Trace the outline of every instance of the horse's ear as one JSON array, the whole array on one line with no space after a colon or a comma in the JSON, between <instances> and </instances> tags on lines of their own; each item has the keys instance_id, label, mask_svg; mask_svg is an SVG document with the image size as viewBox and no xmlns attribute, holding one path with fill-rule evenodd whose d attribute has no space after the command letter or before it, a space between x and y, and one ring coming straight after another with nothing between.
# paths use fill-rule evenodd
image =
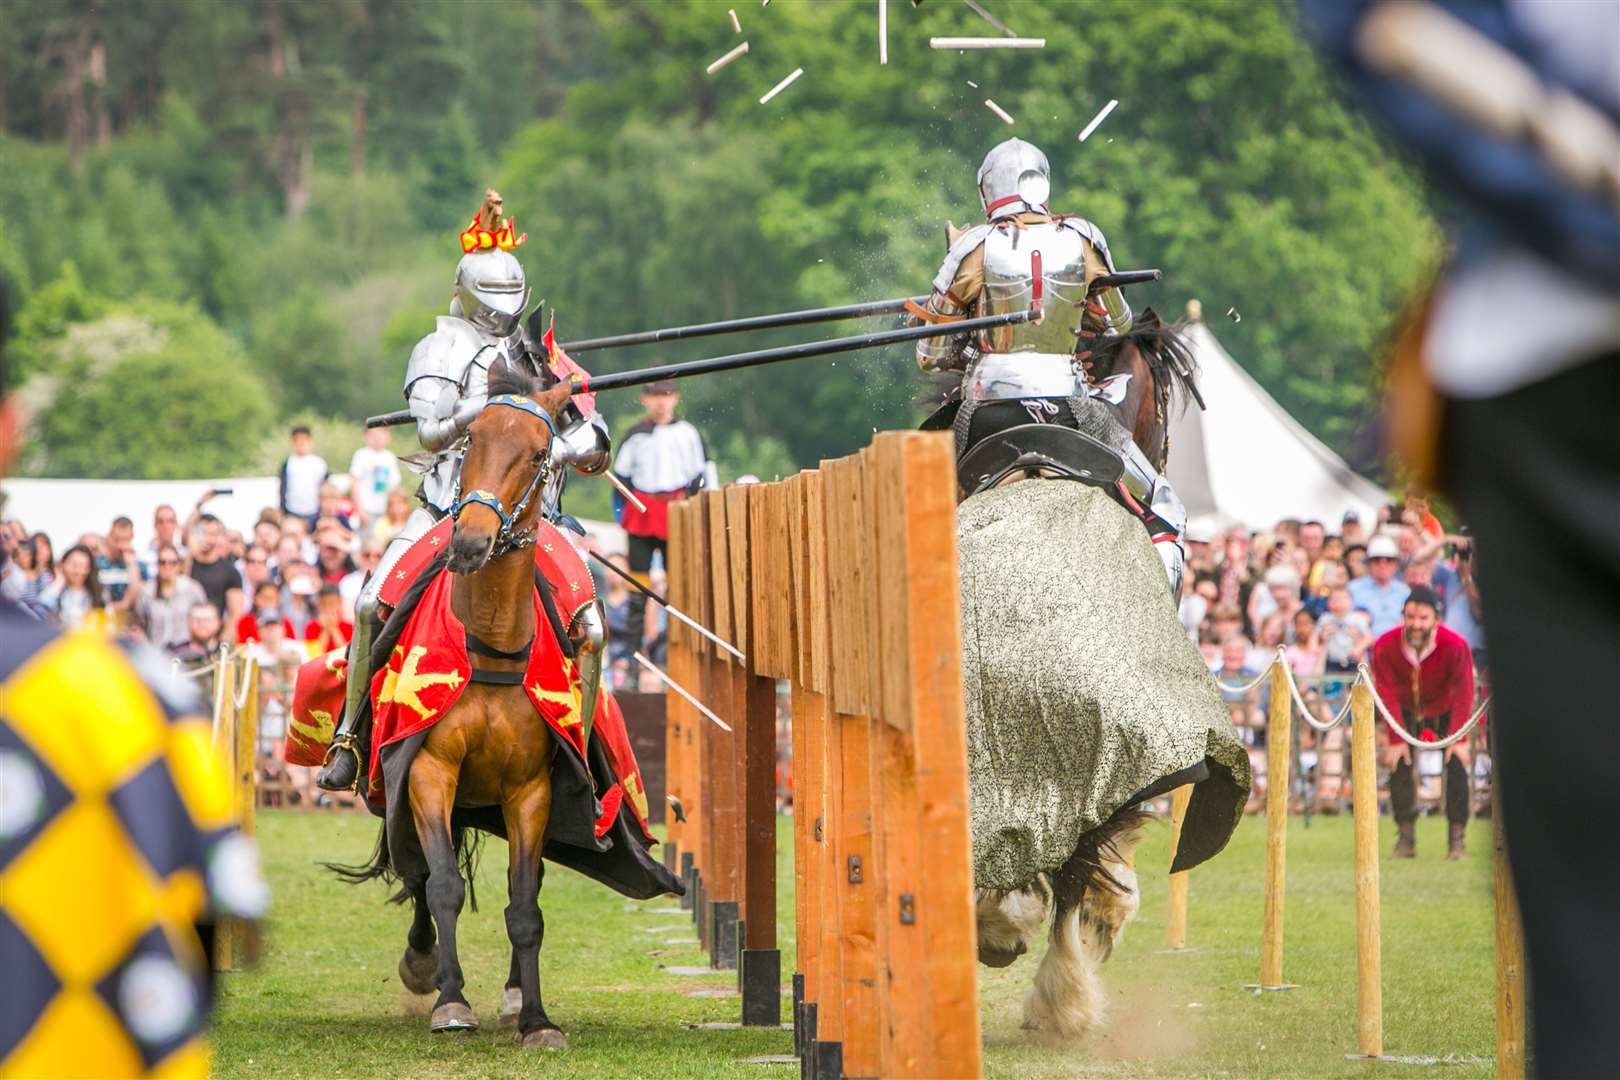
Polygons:
<instances>
[{"instance_id":1,"label":"horse's ear","mask_svg":"<svg viewBox=\"0 0 1620 1080\"><path fill-rule=\"evenodd\" d=\"M572 396L573 386L570 380L564 379L550 389L539 394L535 399L552 417L556 418Z\"/></svg>"}]
</instances>

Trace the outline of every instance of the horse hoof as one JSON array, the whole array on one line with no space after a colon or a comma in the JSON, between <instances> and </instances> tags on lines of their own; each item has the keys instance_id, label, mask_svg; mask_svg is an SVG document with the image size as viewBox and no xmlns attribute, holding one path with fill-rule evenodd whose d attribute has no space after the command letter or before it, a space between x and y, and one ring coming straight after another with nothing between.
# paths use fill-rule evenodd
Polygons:
<instances>
[{"instance_id":1,"label":"horse hoof","mask_svg":"<svg viewBox=\"0 0 1620 1080\"><path fill-rule=\"evenodd\" d=\"M559 1051L567 1048L567 1038L560 1028L548 1027L529 1032L521 1036L520 1042L522 1049L541 1049Z\"/></svg>"},{"instance_id":2,"label":"horse hoof","mask_svg":"<svg viewBox=\"0 0 1620 1080\"><path fill-rule=\"evenodd\" d=\"M522 995L520 987L505 987L503 993L502 1005L499 1014L499 1026L504 1027L511 1027L516 1025L522 1006Z\"/></svg>"},{"instance_id":3,"label":"horse hoof","mask_svg":"<svg viewBox=\"0 0 1620 1080\"><path fill-rule=\"evenodd\" d=\"M398 972L403 984L408 991L417 994L426 994L434 992L437 988L436 981L437 957L436 950L426 953L419 953L407 948L399 961Z\"/></svg>"},{"instance_id":4,"label":"horse hoof","mask_svg":"<svg viewBox=\"0 0 1620 1080\"><path fill-rule=\"evenodd\" d=\"M476 1030L479 1025L473 1012L467 1004L459 1002L451 1002L440 1005L432 1011L429 1030L433 1033Z\"/></svg>"}]
</instances>

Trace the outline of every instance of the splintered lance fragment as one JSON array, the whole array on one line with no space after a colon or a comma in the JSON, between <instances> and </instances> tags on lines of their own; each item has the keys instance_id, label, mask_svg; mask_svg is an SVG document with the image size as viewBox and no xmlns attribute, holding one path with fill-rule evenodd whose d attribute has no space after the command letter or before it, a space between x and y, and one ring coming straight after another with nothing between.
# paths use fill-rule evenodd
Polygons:
<instances>
[{"instance_id":1,"label":"splintered lance fragment","mask_svg":"<svg viewBox=\"0 0 1620 1080\"><path fill-rule=\"evenodd\" d=\"M1007 124L1011 125L1015 123L1014 118L992 100L987 98L983 104Z\"/></svg>"},{"instance_id":2,"label":"splintered lance fragment","mask_svg":"<svg viewBox=\"0 0 1620 1080\"><path fill-rule=\"evenodd\" d=\"M965 4L976 14L1009 38L1016 38L1018 35L981 6L972 0L964 0Z\"/></svg>"},{"instance_id":3,"label":"splintered lance fragment","mask_svg":"<svg viewBox=\"0 0 1620 1080\"><path fill-rule=\"evenodd\" d=\"M888 61L887 32L887 0L877 0L878 8L878 29L880 60L880 65L886 65Z\"/></svg>"},{"instance_id":4,"label":"splintered lance fragment","mask_svg":"<svg viewBox=\"0 0 1620 1080\"><path fill-rule=\"evenodd\" d=\"M778 94L798 79L803 73L804 68L800 67L795 70L777 84L758 100L762 106L767 103Z\"/></svg>"},{"instance_id":5,"label":"splintered lance fragment","mask_svg":"<svg viewBox=\"0 0 1620 1080\"><path fill-rule=\"evenodd\" d=\"M749 42L744 41L708 66L706 70L707 74L712 75L722 68L728 65L749 51Z\"/></svg>"},{"instance_id":6,"label":"splintered lance fragment","mask_svg":"<svg viewBox=\"0 0 1620 1080\"><path fill-rule=\"evenodd\" d=\"M1043 49L1047 41L1043 38L985 37L930 37L930 47L934 49Z\"/></svg>"},{"instance_id":7,"label":"splintered lance fragment","mask_svg":"<svg viewBox=\"0 0 1620 1080\"><path fill-rule=\"evenodd\" d=\"M1231 319L1235 323L1241 322L1241 314L1234 308L1229 308L1226 313L1227 317Z\"/></svg>"},{"instance_id":8,"label":"splintered lance fragment","mask_svg":"<svg viewBox=\"0 0 1620 1080\"><path fill-rule=\"evenodd\" d=\"M728 9L728 15L735 34L741 32L740 22L734 9Z\"/></svg>"},{"instance_id":9,"label":"splintered lance fragment","mask_svg":"<svg viewBox=\"0 0 1620 1080\"><path fill-rule=\"evenodd\" d=\"M1118 105L1117 99L1110 99L1079 134L1079 141L1084 142L1087 138Z\"/></svg>"}]
</instances>

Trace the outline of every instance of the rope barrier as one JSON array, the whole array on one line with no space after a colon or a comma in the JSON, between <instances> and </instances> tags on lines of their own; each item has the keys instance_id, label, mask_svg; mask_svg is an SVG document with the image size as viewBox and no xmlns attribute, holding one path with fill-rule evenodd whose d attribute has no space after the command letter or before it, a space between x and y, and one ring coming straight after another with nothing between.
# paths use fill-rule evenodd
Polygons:
<instances>
[{"instance_id":1,"label":"rope barrier","mask_svg":"<svg viewBox=\"0 0 1620 1080\"><path fill-rule=\"evenodd\" d=\"M243 649L242 654L243 665L240 674L240 688L236 695L235 704L239 710L245 707L250 693L253 687L252 677L256 664L256 656L251 652Z\"/></svg>"},{"instance_id":2,"label":"rope barrier","mask_svg":"<svg viewBox=\"0 0 1620 1080\"><path fill-rule=\"evenodd\" d=\"M1466 737L1487 710L1493 698L1486 696L1462 728L1443 739L1430 741L1414 738L1392 715L1378 694L1375 681L1367 664L1362 661L1348 689L1352 691L1357 684L1365 685L1379 713L1392 730L1409 745L1423 749L1445 749ZM1349 718L1351 710L1350 693L1346 694L1345 702L1333 719L1323 724L1314 717L1302 697L1297 683L1286 658L1286 650L1279 646L1272 663L1251 681L1240 685L1216 679L1218 687L1226 692L1247 693L1269 677L1274 665L1282 668L1294 705L1302 719L1315 731L1325 733L1339 726Z\"/></svg>"},{"instance_id":3,"label":"rope barrier","mask_svg":"<svg viewBox=\"0 0 1620 1080\"><path fill-rule=\"evenodd\" d=\"M1467 736L1489 707L1492 699L1489 695L1478 707L1466 723L1457 731L1442 739L1431 741L1416 739L1394 718L1374 688L1371 696L1375 706L1387 725L1407 744L1416 748L1428 750L1442 750L1455 744ZM1371 689L1373 685L1371 672L1363 662L1358 668L1358 678L1365 679Z\"/></svg>"}]
</instances>

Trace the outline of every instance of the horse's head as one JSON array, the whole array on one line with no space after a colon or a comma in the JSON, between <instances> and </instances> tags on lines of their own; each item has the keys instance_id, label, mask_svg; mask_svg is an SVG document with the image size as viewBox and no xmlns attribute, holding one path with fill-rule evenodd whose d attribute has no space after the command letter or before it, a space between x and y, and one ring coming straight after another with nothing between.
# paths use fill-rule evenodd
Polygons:
<instances>
[{"instance_id":1,"label":"horse's head","mask_svg":"<svg viewBox=\"0 0 1620 1080\"><path fill-rule=\"evenodd\" d=\"M544 391L538 380L498 361L489 371L489 399L484 408L468 428L466 449L460 472L460 496L452 512L456 522L449 554L449 570L462 575L479 571L491 557L525 544L538 521L545 484L551 468L550 456L558 414L568 400L572 389L566 381Z\"/></svg>"}]
</instances>

